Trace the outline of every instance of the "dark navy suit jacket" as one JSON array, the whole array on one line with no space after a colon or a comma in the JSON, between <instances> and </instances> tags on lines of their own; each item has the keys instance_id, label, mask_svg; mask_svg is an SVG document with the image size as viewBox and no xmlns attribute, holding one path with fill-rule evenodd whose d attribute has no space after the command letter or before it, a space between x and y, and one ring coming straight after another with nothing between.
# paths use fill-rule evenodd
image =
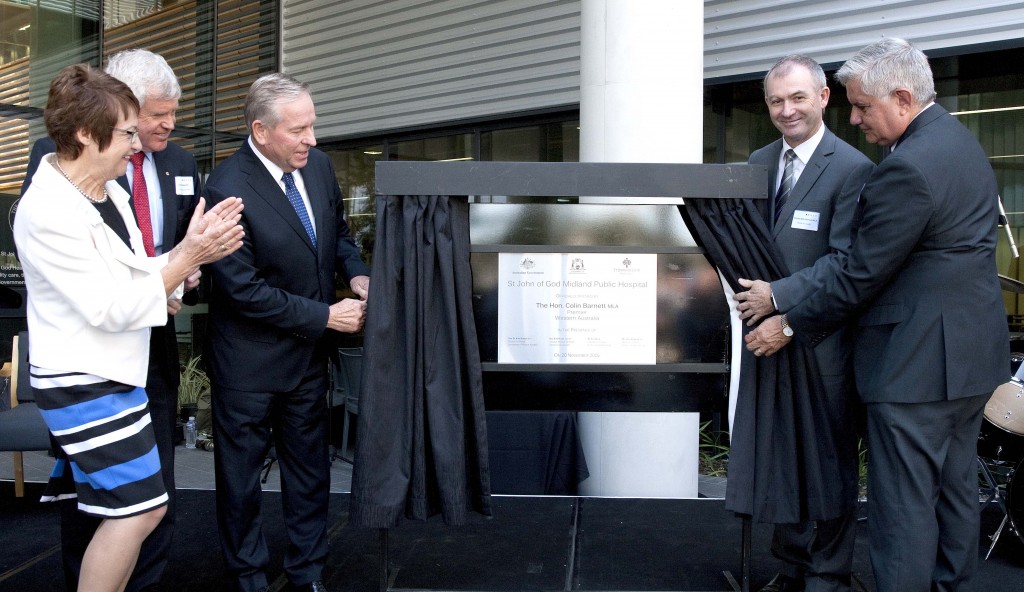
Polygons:
<instances>
[{"instance_id":1,"label":"dark navy suit jacket","mask_svg":"<svg viewBox=\"0 0 1024 592\"><path fill-rule=\"evenodd\" d=\"M212 381L234 389L255 392L286 392L296 388L314 356L323 355L326 373L326 357L333 345L333 332L326 329L329 305L335 302L335 275L347 278L370 274L345 222L341 192L329 156L311 148L307 164L301 171L316 225L317 247L312 243L277 180L273 178L246 141L238 151L215 168L205 185L212 205L232 195L243 199L244 207L241 223L245 231L242 249L210 266L214 280L210 306L210 346L206 351Z\"/></svg>"}]
</instances>

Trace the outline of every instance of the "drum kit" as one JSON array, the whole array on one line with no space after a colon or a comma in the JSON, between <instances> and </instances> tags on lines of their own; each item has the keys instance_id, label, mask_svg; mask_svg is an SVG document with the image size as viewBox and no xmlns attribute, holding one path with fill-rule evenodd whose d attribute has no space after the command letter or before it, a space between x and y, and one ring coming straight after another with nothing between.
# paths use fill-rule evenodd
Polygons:
<instances>
[{"instance_id":1,"label":"drum kit","mask_svg":"<svg viewBox=\"0 0 1024 592\"><path fill-rule=\"evenodd\" d=\"M996 531L991 537L991 544L986 555L987 559L1007 526L1024 542L1024 353L1011 353L1010 368L1011 380L995 389L985 407L984 417L978 440L978 460L983 479L987 486L986 490L989 496L985 503L997 501L1005 516ZM999 279L1003 290L1024 294L1024 283L1001 275Z\"/></svg>"}]
</instances>

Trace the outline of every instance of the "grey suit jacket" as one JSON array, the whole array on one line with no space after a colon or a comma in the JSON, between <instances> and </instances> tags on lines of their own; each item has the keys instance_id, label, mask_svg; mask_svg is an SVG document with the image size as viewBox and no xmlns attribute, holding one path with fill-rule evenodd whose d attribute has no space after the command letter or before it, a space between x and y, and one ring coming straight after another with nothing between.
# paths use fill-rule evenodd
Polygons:
<instances>
[{"instance_id":1,"label":"grey suit jacket","mask_svg":"<svg viewBox=\"0 0 1024 592\"><path fill-rule=\"evenodd\" d=\"M854 242L845 264L823 287L788 313L798 338L815 341L847 319L857 318L858 328L855 349L855 370L858 389L864 402L915 403L946 400L989 393L1007 379L1009 352L1008 328L995 263L998 209L996 180L984 152L972 133L937 104L917 115L891 153L875 169L861 193L854 223Z\"/></svg>"},{"instance_id":2,"label":"grey suit jacket","mask_svg":"<svg viewBox=\"0 0 1024 592\"><path fill-rule=\"evenodd\" d=\"M807 163L781 213L778 224L772 227L774 200L764 200L762 212L772 231L776 251L791 275L770 283L779 311L786 312L823 286L826 279L837 272L849 251L851 228L858 195L875 165L867 157L826 129L820 143ZM820 372L824 375L845 375L852 363L852 343L846 331L837 331L814 349ZM783 148L782 138L750 154L749 163L771 167L776 179L780 152ZM802 223L794 223L795 212L801 212Z\"/></svg>"}]
</instances>

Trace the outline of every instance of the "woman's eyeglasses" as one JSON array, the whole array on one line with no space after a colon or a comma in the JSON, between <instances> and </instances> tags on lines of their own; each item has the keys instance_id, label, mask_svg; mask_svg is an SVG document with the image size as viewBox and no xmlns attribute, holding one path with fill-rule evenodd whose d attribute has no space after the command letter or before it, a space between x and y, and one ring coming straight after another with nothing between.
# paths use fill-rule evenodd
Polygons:
<instances>
[{"instance_id":1,"label":"woman's eyeglasses","mask_svg":"<svg viewBox=\"0 0 1024 592\"><path fill-rule=\"evenodd\" d=\"M111 128L116 132L120 132L130 143L134 141L138 136L138 130L129 130L113 127L115 128Z\"/></svg>"}]
</instances>

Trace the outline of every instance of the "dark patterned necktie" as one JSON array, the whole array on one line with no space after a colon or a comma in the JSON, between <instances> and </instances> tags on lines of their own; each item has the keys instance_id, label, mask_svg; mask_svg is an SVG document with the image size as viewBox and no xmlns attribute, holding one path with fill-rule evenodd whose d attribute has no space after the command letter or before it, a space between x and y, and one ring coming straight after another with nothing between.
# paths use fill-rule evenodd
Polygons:
<instances>
[{"instance_id":1,"label":"dark patterned necktie","mask_svg":"<svg viewBox=\"0 0 1024 592\"><path fill-rule=\"evenodd\" d=\"M314 247L318 244L316 238L306 207L296 186L293 179L292 173L284 173L282 179L285 184L287 198L296 212Z\"/></svg>"},{"instance_id":2,"label":"dark patterned necktie","mask_svg":"<svg viewBox=\"0 0 1024 592\"><path fill-rule=\"evenodd\" d=\"M780 214L791 192L794 184L794 165L795 153L793 149L787 149L784 156L785 162L783 176L775 198L774 221L777 224L779 220Z\"/></svg>"}]
</instances>

